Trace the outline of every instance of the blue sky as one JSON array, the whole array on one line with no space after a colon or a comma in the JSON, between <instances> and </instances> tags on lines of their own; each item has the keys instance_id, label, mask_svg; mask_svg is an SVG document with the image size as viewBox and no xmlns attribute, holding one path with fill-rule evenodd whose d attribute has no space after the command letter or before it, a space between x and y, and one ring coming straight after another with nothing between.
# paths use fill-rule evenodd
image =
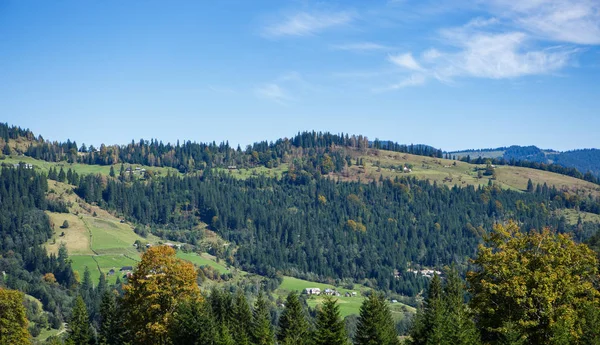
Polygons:
<instances>
[{"instance_id":1,"label":"blue sky","mask_svg":"<svg viewBox=\"0 0 600 345\"><path fill-rule=\"evenodd\" d=\"M426 143L446 150L532 144L561 150L600 146L600 4L595 0L546 0L434 1L424 0L338 1L54 1L0 0L0 121L27 127L51 140L76 140L79 144L126 143L134 139L217 141L229 140L233 144L289 137L304 129L361 134L406 143Z\"/></svg>"}]
</instances>

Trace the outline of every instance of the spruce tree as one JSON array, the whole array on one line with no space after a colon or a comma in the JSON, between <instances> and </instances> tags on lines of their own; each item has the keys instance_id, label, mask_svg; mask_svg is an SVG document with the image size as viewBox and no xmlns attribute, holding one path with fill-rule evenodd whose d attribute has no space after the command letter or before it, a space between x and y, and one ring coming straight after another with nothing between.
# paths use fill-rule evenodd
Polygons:
<instances>
[{"instance_id":1,"label":"spruce tree","mask_svg":"<svg viewBox=\"0 0 600 345\"><path fill-rule=\"evenodd\" d=\"M464 291L463 282L460 277L457 270L453 267L447 273L446 283L444 287L444 292L443 301L445 304L445 338L448 344L463 345L472 345L480 343L480 337L473 321L472 316L464 302Z\"/></svg>"},{"instance_id":2,"label":"spruce tree","mask_svg":"<svg viewBox=\"0 0 600 345\"><path fill-rule=\"evenodd\" d=\"M373 293L365 299L361 307L360 312L355 339L355 344L360 345L398 345L399 343L391 313L386 303L385 298L382 294Z\"/></svg>"},{"instance_id":3,"label":"spruce tree","mask_svg":"<svg viewBox=\"0 0 600 345\"><path fill-rule=\"evenodd\" d=\"M279 330L277 334L277 338L280 344L293 345L302 345L307 344L308 340L309 328L308 322L306 320L304 312L298 296L295 292L291 292L287 297L284 310L279 319Z\"/></svg>"},{"instance_id":4,"label":"spruce tree","mask_svg":"<svg viewBox=\"0 0 600 345\"><path fill-rule=\"evenodd\" d=\"M196 300L184 301L178 305L176 311L169 327L170 341L175 344L197 345L208 344L216 344L220 339L220 333L213 316L211 308L207 303Z\"/></svg>"},{"instance_id":5,"label":"spruce tree","mask_svg":"<svg viewBox=\"0 0 600 345\"><path fill-rule=\"evenodd\" d=\"M425 300L423 309L418 311L412 328L410 332L411 341L408 343L414 345L445 344L444 339L444 304L442 300L442 285L441 280L437 274L431 280L427 296Z\"/></svg>"},{"instance_id":6,"label":"spruce tree","mask_svg":"<svg viewBox=\"0 0 600 345\"><path fill-rule=\"evenodd\" d=\"M73 308L71 317L69 321L68 327L69 327L68 333L67 344L85 345L92 343L92 333L89 322L87 310L83 299L80 294L76 299L74 308Z\"/></svg>"},{"instance_id":7,"label":"spruce tree","mask_svg":"<svg viewBox=\"0 0 600 345\"><path fill-rule=\"evenodd\" d=\"M99 345L117 345L122 343L123 327L122 317L117 302L117 297L111 291L105 291L102 296L99 310L100 314L100 322L98 334Z\"/></svg>"},{"instance_id":8,"label":"spruce tree","mask_svg":"<svg viewBox=\"0 0 600 345\"><path fill-rule=\"evenodd\" d=\"M250 344L250 334L252 323L252 313L242 289L239 289L233 303L231 315L232 319L230 324L231 332L236 344L241 345L246 345Z\"/></svg>"},{"instance_id":9,"label":"spruce tree","mask_svg":"<svg viewBox=\"0 0 600 345\"><path fill-rule=\"evenodd\" d=\"M314 345L345 345L349 344L345 329L344 321L341 318L339 309L339 305L337 305L337 301L330 296L326 296L323 303L317 313L316 328L314 340Z\"/></svg>"},{"instance_id":10,"label":"spruce tree","mask_svg":"<svg viewBox=\"0 0 600 345\"><path fill-rule=\"evenodd\" d=\"M272 328L271 329L270 315L268 303L263 296L262 292L260 292L256 301L255 306L253 311L252 330L252 336L254 345L270 345L274 344L274 336Z\"/></svg>"}]
</instances>

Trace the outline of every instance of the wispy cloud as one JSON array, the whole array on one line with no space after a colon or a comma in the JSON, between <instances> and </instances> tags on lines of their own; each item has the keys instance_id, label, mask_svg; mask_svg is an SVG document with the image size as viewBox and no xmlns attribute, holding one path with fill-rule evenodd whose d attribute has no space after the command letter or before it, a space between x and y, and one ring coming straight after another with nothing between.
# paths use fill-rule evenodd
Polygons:
<instances>
[{"instance_id":1,"label":"wispy cloud","mask_svg":"<svg viewBox=\"0 0 600 345\"><path fill-rule=\"evenodd\" d=\"M390 85L389 88L390 90L394 90L411 86L416 86L425 84L426 80L427 80L426 76L422 74L413 74L406 78L395 84Z\"/></svg>"},{"instance_id":2,"label":"wispy cloud","mask_svg":"<svg viewBox=\"0 0 600 345\"><path fill-rule=\"evenodd\" d=\"M265 99L281 104L286 104L291 98L283 88L279 85L275 83L267 83L257 86L254 90L255 94L259 97Z\"/></svg>"},{"instance_id":3,"label":"wispy cloud","mask_svg":"<svg viewBox=\"0 0 600 345\"><path fill-rule=\"evenodd\" d=\"M539 75L550 74L560 70L569 65L579 49L573 46L553 45L541 47L536 38L530 34L522 31L507 31L499 30L500 21L495 18L476 18L459 27L443 29L439 31L440 39L449 47L443 48L431 48L420 54L420 59L416 59L411 52L388 56L388 61L395 65L407 70L408 76L400 82L390 85L385 89L390 90L398 89L409 86L422 85L428 80L436 79L445 82L450 82L456 78L464 77L494 79L509 79L532 75Z\"/></svg>"},{"instance_id":4,"label":"wispy cloud","mask_svg":"<svg viewBox=\"0 0 600 345\"><path fill-rule=\"evenodd\" d=\"M291 103L295 103L301 99L303 95L312 92L320 91L318 87L306 81L302 75L294 70L289 72L283 73L270 81L259 85L254 88L254 93L257 97L278 103L282 105L288 105Z\"/></svg>"},{"instance_id":5,"label":"wispy cloud","mask_svg":"<svg viewBox=\"0 0 600 345\"><path fill-rule=\"evenodd\" d=\"M576 44L591 45L600 45L600 3L596 0L522 0L518 1L510 0L493 0L489 10L513 22L517 27L549 40Z\"/></svg>"},{"instance_id":6,"label":"wispy cloud","mask_svg":"<svg viewBox=\"0 0 600 345\"><path fill-rule=\"evenodd\" d=\"M343 11L345 12L325 13L314 13L300 12L287 17L282 21L266 27L263 32L265 36L274 38L288 36L307 36L314 35L329 28L346 25L355 19L355 17L352 13Z\"/></svg>"},{"instance_id":7,"label":"wispy cloud","mask_svg":"<svg viewBox=\"0 0 600 345\"><path fill-rule=\"evenodd\" d=\"M376 43L370 42L360 42L356 43L352 43L336 45L330 47L335 50L352 51L362 52L367 51L377 51L390 50L391 48L387 46Z\"/></svg>"},{"instance_id":8,"label":"wispy cloud","mask_svg":"<svg viewBox=\"0 0 600 345\"><path fill-rule=\"evenodd\" d=\"M410 70L419 71L423 70L423 69L419 64L413 57L411 53L405 53L403 54L393 55L389 55L388 58L389 61L396 65Z\"/></svg>"}]
</instances>

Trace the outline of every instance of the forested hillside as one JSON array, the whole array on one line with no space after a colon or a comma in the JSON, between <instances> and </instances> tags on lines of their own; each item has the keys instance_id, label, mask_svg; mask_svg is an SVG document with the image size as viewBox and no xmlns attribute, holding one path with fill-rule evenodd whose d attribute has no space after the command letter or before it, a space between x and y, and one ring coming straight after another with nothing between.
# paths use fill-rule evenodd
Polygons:
<instances>
[{"instance_id":1,"label":"forested hillside","mask_svg":"<svg viewBox=\"0 0 600 345\"><path fill-rule=\"evenodd\" d=\"M474 268L472 260L498 224L517 224L525 230L550 228L553 234L567 234L579 243L591 237L591 243L597 243L600 209L600 187L574 169L530 161L507 161L503 158L477 159L469 163L442 157L442 151L423 145L402 145L343 134L305 132L291 138L234 149L226 143L186 143L173 145L154 140L93 148L71 142L48 142L27 130L0 125L1 160L0 181L0 271L4 271L0 287L26 292L26 316L30 335L61 329L66 320L68 341L99 339L105 344L184 341L194 338L221 343L285 344L286 334L274 334L285 328L288 302L296 305L294 320L306 318L306 337L322 344L345 343L349 337L357 344L367 344L374 336L369 333L376 328L368 316L375 312L387 321L379 343L397 344L396 331L406 334L412 313L407 309L389 307L394 299L418 307L432 275L414 272L453 266L456 277ZM344 303L353 298L339 299L297 297L292 290L286 303L277 287L290 276L343 288L345 292L362 291L353 313L362 302L361 319L349 314L344 326L336 302ZM200 262L206 250L225 272L204 266L197 271L180 257ZM453 313L464 313L461 292L453 291ZM147 313L156 294L164 294L158 314ZM59 241L81 240L68 246L79 250L71 260ZM55 234L48 215L63 222L62 235ZM155 263L173 265L174 270L160 273ZM218 289L200 294L199 290L220 285L228 291L223 293ZM338 334L318 334L332 325L338 328ZM170 241L170 246L183 248L178 253L159 244ZM160 288L165 281L184 290ZM241 317L252 320L243 325L232 320ZM120 262L128 273L115 273ZM35 309L35 299L40 300L43 311ZM413 333L414 340L430 335ZM217 239L206 243L208 232ZM57 253L48 256L45 246ZM201 322L188 327L190 320ZM500 166L494 164L535 167Z\"/></svg>"},{"instance_id":2,"label":"forested hillside","mask_svg":"<svg viewBox=\"0 0 600 345\"><path fill-rule=\"evenodd\" d=\"M47 254L43 245L52 235L49 219L43 211L49 209L59 210L67 208L46 199L47 183L46 176L24 168L4 168L0 170L0 275L0 287L19 290L40 300L47 313L30 325L32 333L39 332L43 325L50 325L54 328L59 328L62 322L69 313L71 298L67 292L77 283L64 249L59 250L58 256Z\"/></svg>"}]
</instances>

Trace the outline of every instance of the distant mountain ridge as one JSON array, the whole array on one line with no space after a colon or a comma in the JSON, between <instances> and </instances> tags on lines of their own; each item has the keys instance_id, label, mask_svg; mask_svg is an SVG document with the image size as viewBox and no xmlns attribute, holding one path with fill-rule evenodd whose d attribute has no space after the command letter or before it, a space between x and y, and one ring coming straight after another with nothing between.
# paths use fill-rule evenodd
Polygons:
<instances>
[{"instance_id":1,"label":"distant mountain ridge","mask_svg":"<svg viewBox=\"0 0 600 345\"><path fill-rule=\"evenodd\" d=\"M589 172L596 176L600 176L600 149L580 149L561 152L549 149L541 149L535 146L524 146L512 145L514 146L496 148L492 149L468 150L448 152L448 154L459 157L464 157L468 155L473 159L480 157L485 158L503 158L507 160L523 161L527 161L548 164L557 164L569 168L574 168L583 173Z\"/></svg>"}]
</instances>

